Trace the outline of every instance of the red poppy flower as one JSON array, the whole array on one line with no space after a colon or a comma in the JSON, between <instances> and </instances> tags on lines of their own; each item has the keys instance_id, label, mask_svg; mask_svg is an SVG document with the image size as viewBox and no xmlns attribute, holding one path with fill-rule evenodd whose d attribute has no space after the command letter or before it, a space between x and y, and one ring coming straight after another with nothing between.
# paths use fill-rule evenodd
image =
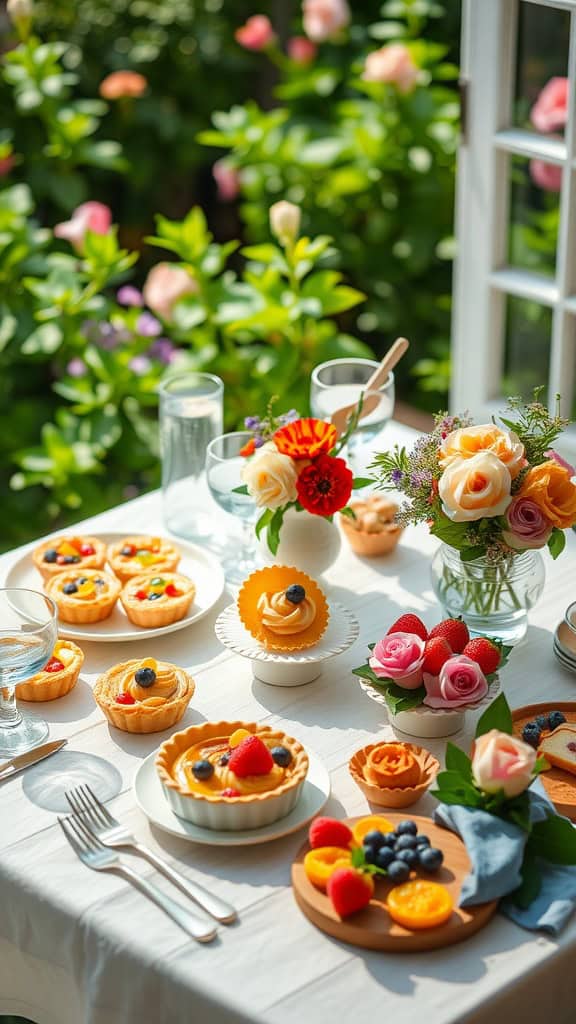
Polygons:
<instances>
[{"instance_id":1,"label":"red poppy flower","mask_svg":"<svg viewBox=\"0 0 576 1024\"><path fill-rule=\"evenodd\" d=\"M321 454L326 454L334 447L338 435L335 427L331 424L315 418L301 418L281 428L274 434L273 439L278 451L295 459L314 458Z\"/></svg>"},{"instance_id":2,"label":"red poppy flower","mask_svg":"<svg viewBox=\"0 0 576 1024\"><path fill-rule=\"evenodd\" d=\"M251 438L246 444L242 446L239 452L240 456L247 457L251 456L254 452L256 448L255 438Z\"/></svg>"},{"instance_id":3,"label":"red poppy flower","mask_svg":"<svg viewBox=\"0 0 576 1024\"><path fill-rule=\"evenodd\" d=\"M343 459L330 457L322 454L301 472L296 483L298 499L303 508L314 515L329 516L340 510L347 504L352 492L353 475Z\"/></svg>"}]
</instances>

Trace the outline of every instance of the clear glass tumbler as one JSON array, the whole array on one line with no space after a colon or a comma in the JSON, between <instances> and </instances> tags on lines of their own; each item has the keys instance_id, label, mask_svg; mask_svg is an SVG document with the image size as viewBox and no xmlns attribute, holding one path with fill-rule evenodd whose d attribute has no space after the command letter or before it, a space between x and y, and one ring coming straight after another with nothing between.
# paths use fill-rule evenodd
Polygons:
<instances>
[{"instance_id":1,"label":"clear glass tumbler","mask_svg":"<svg viewBox=\"0 0 576 1024\"><path fill-rule=\"evenodd\" d=\"M239 585L257 566L256 536L254 527L257 516L257 510L254 500L248 495L235 493L235 489L242 484L241 471L246 462L246 458L240 455L240 450L254 436L250 431L236 431L215 438L208 446L206 468L208 486L214 499L222 509L239 520L242 525L242 539L239 547L237 537L227 539L227 544L218 551L228 582Z\"/></svg>"},{"instance_id":2,"label":"clear glass tumbler","mask_svg":"<svg viewBox=\"0 0 576 1024\"><path fill-rule=\"evenodd\" d=\"M165 525L174 535L201 542L209 542L213 531L213 520L210 513L210 501L205 478L206 448L212 439L223 432L223 381L215 375L198 372L188 372L167 378L160 386L160 434L162 465L163 515Z\"/></svg>"}]
</instances>

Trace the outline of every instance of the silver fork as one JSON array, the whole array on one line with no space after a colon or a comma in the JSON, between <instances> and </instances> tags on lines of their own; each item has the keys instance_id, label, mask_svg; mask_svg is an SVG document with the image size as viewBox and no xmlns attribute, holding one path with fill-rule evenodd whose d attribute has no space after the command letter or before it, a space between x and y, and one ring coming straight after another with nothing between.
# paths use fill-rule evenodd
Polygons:
<instances>
[{"instance_id":1,"label":"silver fork","mask_svg":"<svg viewBox=\"0 0 576 1024\"><path fill-rule=\"evenodd\" d=\"M159 888L140 876L120 859L118 855L98 841L79 818L74 816L67 818L58 817L59 824L70 844L82 862L91 869L115 872L127 878L151 900L163 910L188 934L200 942L211 942L216 935L216 928L208 919L195 914L162 892Z\"/></svg>"},{"instance_id":2,"label":"silver fork","mask_svg":"<svg viewBox=\"0 0 576 1024\"><path fill-rule=\"evenodd\" d=\"M114 848L126 847L137 853L146 859L185 894L221 923L230 923L236 920L237 915L235 910L230 904L211 893L198 883L186 878L146 846L138 842L133 834L112 815L96 796L87 784L83 784L65 794L71 808L103 845Z\"/></svg>"}]
</instances>

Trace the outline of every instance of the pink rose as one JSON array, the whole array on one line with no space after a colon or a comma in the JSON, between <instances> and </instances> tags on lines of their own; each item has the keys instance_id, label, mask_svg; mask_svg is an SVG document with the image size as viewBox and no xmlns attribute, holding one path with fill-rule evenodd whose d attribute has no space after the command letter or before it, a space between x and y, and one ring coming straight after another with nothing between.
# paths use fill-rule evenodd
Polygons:
<instances>
[{"instance_id":1,"label":"pink rose","mask_svg":"<svg viewBox=\"0 0 576 1024\"><path fill-rule=\"evenodd\" d=\"M216 161L212 168L212 173L217 186L219 199L225 202L233 201L238 196L240 188L238 171L227 159L223 158Z\"/></svg>"},{"instance_id":2,"label":"pink rose","mask_svg":"<svg viewBox=\"0 0 576 1024\"><path fill-rule=\"evenodd\" d=\"M376 644L372 656L369 660L369 665L379 678L389 678L402 688L414 689L422 684L422 665L424 657L424 641L415 634L402 632L389 634Z\"/></svg>"},{"instance_id":3,"label":"pink rose","mask_svg":"<svg viewBox=\"0 0 576 1024\"><path fill-rule=\"evenodd\" d=\"M303 0L303 22L304 30L309 39L315 42L322 42L332 37L349 24L350 18L350 11L347 0Z\"/></svg>"},{"instance_id":4,"label":"pink rose","mask_svg":"<svg viewBox=\"0 0 576 1024\"><path fill-rule=\"evenodd\" d=\"M426 693L423 703L429 707L451 709L470 703L474 703L482 699L488 691L488 683L479 665L469 658L463 655L457 655L447 660L441 670L439 676L433 676L428 673L424 673L424 682Z\"/></svg>"},{"instance_id":5,"label":"pink rose","mask_svg":"<svg viewBox=\"0 0 576 1024\"><path fill-rule=\"evenodd\" d=\"M556 452L551 449L544 453L547 459L555 462L569 473L572 479L576 474L576 468L569 463Z\"/></svg>"},{"instance_id":6,"label":"pink rose","mask_svg":"<svg viewBox=\"0 0 576 1024\"><path fill-rule=\"evenodd\" d=\"M554 192L559 192L561 188L562 174L562 167L537 159L530 160L529 169L530 175L534 183L543 190Z\"/></svg>"},{"instance_id":7,"label":"pink rose","mask_svg":"<svg viewBox=\"0 0 576 1024\"><path fill-rule=\"evenodd\" d=\"M552 77L541 91L536 102L532 108L530 114L532 123L538 131L545 133L553 132L563 128L567 120L568 96L568 77Z\"/></svg>"},{"instance_id":8,"label":"pink rose","mask_svg":"<svg viewBox=\"0 0 576 1024\"><path fill-rule=\"evenodd\" d=\"M513 500L506 513L506 518L508 529L503 532L503 539L508 546L516 550L524 550L530 548L540 548L546 545L552 529L552 525L542 512L537 503L530 498L518 497Z\"/></svg>"},{"instance_id":9,"label":"pink rose","mask_svg":"<svg viewBox=\"0 0 576 1024\"><path fill-rule=\"evenodd\" d=\"M260 51L264 50L271 45L275 38L275 34L271 23L269 19L266 15L254 15L249 17L244 25L236 30L235 34L235 38L238 43L245 48L252 51Z\"/></svg>"},{"instance_id":10,"label":"pink rose","mask_svg":"<svg viewBox=\"0 0 576 1024\"><path fill-rule=\"evenodd\" d=\"M480 736L475 742L472 759L472 772L475 783L485 793L496 793L502 790L508 798L515 797L524 791L533 781L535 764L537 753L531 746L512 736L494 729Z\"/></svg>"},{"instance_id":11,"label":"pink rose","mask_svg":"<svg viewBox=\"0 0 576 1024\"><path fill-rule=\"evenodd\" d=\"M15 164L15 158L13 154L8 154L8 155L0 159L0 177L4 177L8 175L13 168Z\"/></svg>"},{"instance_id":12,"label":"pink rose","mask_svg":"<svg viewBox=\"0 0 576 1024\"><path fill-rule=\"evenodd\" d=\"M368 81L390 83L396 86L399 92L406 94L413 90L417 82L419 70L415 64L407 47L400 43L393 43L369 54L366 59L362 78Z\"/></svg>"},{"instance_id":13,"label":"pink rose","mask_svg":"<svg viewBox=\"0 0 576 1024\"><path fill-rule=\"evenodd\" d=\"M148 307L165 320L170 320L174 305L182 298L187 295L196 293L198 289L197 282L182 268L169 263L157 263L150 271L143 288L143 296Z\"/></svg>"},{"instance_id":14,"label":"pink rose","mask_svg":"<svg viewBox=\"0 0 576 1024\"><path fill-rule=\"evenodd\" d=\"M112 221L112 214L110 208L105 204L95 201L88 201L75 209L70 220L56 225L54 229L55 237L67 239L77 251L82 251L84 238L87 230L98 234L108 234Z\"/></svg>"},{"instance_id":15,"label":"pink rose","mask_svg":"<svg viewBox=\"0 0 576 1024\"><path fill-rule=\"evenodd\" d=\"M294 36L288 40L287 47L288 56L295 64L305 65L309 64L316 58L317 52L317 47L313 42L304 36Z\"/></svg>"}]
</instances>

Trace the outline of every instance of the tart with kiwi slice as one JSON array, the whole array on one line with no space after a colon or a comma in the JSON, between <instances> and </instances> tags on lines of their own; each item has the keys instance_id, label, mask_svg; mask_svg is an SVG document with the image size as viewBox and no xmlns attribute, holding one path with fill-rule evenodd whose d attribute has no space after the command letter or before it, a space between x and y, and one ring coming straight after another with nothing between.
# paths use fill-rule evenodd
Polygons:
<instances>
[{"instance_id":1,"label":"tart with kiwi slice","mask_svg":"<svg viewBox=\"0 0 576 1024\"><path fill-rule=\"evenodd\" d=\"M160 628L178 621L186 615L196 593L196 587L191 579L181 574L148 572L129 580L122 588L120 599L126 613L131 622L144 628Z\"/></svg>"},{"instance_id":2,"label":"tart with kiwi slice","mask_svg":"<svg viewBox=\"0 0 576 1024\"><path fill-rule=\"evenodd\" d=\"M123 583L146 572L151 571L157 574L175 571L180 560L180 553L172 542L164 538L147 535L132 535L124 538L108 546L108 562L114 573Z\"/></svg>"},{"instance_id":3,"label":"tart with kiwi slice","mask_svg":"<svg viewBox=\"0 0 576 1024\"><path fill-rule=\"evenodd\" d=\"M67 571L59 573L48 582L45 588L46 592L56 603L59 617L63 622L75 624L88 624L102 621L110 616L120 595L121 583L109 573L100 570L88 569L82 571L68 567Z\"/></svg>"},{"instance_id":4,"label":"tart with kiwi slice","mask_svg":"<svg viewBox=\"0 0 576 1024\"><path fill-rule=\"evenodd\" d=\"M194 692L195 684L191 676L183 669L173 664L151 658L128 660L112 667L99 677L94 688L94 698L110 724L123 731L133 733L153 733L167 729L178 723L184 714Z\"/></svg>"},{"instance_id":5,"label":"tart with kiwi slice","mask_svg":"<svg viewBox=\"0 0 576 1024\"><path fill-rule=\"evenodd\" d=\"M74 536L70 535L52 538L43 542L35 548L32 554L32 558L34 565L44 580L48 580L58 574L68 571L72 568L78 570L103 568L106 560L106 545L96 537L88 536Z\"/></svg>"}]
</instances>

